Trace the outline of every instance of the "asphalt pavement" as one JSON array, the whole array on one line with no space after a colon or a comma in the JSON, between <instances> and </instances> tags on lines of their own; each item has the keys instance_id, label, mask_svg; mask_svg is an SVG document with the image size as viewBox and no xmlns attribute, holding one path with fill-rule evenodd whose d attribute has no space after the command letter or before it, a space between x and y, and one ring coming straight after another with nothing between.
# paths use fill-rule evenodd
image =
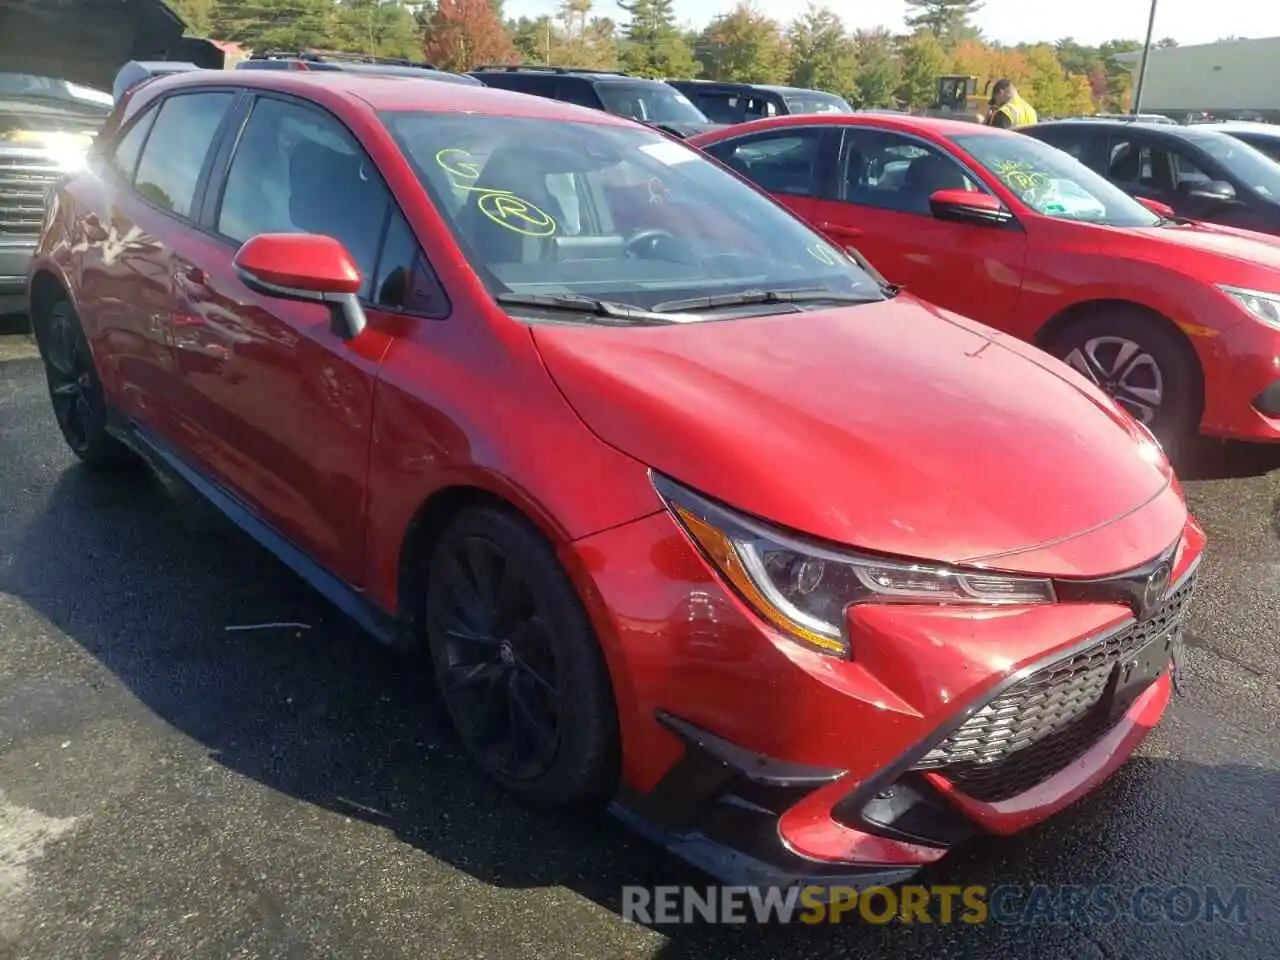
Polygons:
<instances>
[{"instance_id":1,"label":"asphalt pavement","mask_svg":"<svg viewBox=\"0 0 1280 960\"><path fill-rule=\"evenodd\" d=\"M717 927L639 924L620 914L623 885L706 884L706 880L610 820L573 819L524 810L475 773L446 729L413 662L381 650L263 551L186 492L143 475L108 480L82 472L58 438L38 365L26 340L0 337L0 959L67 960L78 958L405 958L651 960L784 960L804 957L1059 960L1275 957L1280 935L1280 521L1280 449L1234 448L1208 451L1185 486L1212 540L1191 625L1186 691L1136 757L1102 789L1055 820L1016 838L984 840L952 855L929 879L950 884L1214 888L1247 893L1243 922L1074 921L1011 925Z\"/></svg>"}]
</instances>

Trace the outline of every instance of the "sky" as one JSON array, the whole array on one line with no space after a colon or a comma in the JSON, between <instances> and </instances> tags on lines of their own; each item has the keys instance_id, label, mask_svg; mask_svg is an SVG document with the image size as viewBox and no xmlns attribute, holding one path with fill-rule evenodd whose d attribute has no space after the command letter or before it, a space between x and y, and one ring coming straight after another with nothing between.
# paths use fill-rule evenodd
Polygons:
<instances>
[{"instance_id":1,"label":"sky","mask_svg":"<svg viewBox=\"0 0 1280 960\"><path fill-rule=\"evenodd\" d=\"M1114 38L1143 38L1151 4L1146 0L988 0L973 21L989 39L1006 43L1053 41L1070 35L1080 43L1095 44ZM1155 34L1157 38L1172 37L1183 45L1210 42L1231 35L1254 38L1280 36L1280 3L1269 0L1158 0ZM902 0L828 0L827 5L837 11L850 29L884 26L896 31L902 29L906 7ZM700 27L717 14L728 12L735 6L735 0L676 0L675 6L681 22ZM787 24L805 10L806 0L756 0L756 6L768 15ZM557 0L505 0L504 13L509 17L538 16L556 10ZM592 14L625 20L626 15L610 0L596 0Z\"/></svg>"}]
</instances>

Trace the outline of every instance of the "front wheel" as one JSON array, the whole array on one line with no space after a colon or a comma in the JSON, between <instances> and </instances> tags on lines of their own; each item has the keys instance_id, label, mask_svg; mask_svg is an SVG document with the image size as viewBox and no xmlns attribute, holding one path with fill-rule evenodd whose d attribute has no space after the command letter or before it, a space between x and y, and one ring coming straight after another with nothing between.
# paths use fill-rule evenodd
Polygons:
<instances>
[{"instance_id":1,"label":"front wheel","mask_svg":"<svg viewBox=\"0 0 1280 960\"><path fill-rule=\"evenodd\" d=\"M1096 384L1121 407L1150 429L1171 456L1197 434L1201 404L1199 371L1193 354L1177 341L1178 333L1164 321L1134 312L1111 310L1098 312L1064 327L1048 344L1049 351Z\"/></svg>"},{"instance_id":2,"label":"front wheel","mask_svg":"<svg viewBox=\"0 0 1280 960\"><path fill-rule=\"evenodd\" d=\"M487 773L515 795L536 804L555 807L600 804L611 798L617 785L620 752L618 726L610 680L596 636L574 588L547 541L523 519L499 508L478 508L461 513L436 543L428 575L426 605L427 638L437 684L453 724L469 753Z\"/></svg>"}]
</instances>

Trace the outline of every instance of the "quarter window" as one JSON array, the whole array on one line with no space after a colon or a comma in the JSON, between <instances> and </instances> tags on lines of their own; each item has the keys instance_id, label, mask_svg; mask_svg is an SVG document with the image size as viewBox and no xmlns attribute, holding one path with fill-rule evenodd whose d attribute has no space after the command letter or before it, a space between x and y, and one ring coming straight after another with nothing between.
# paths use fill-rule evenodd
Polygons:
<instances>
[{"instance_id":1,"label":"quarter window","mask_svg":"<svg viewBox=\"0 0 1280 960\"><path fill-rule=\"evenodd\" d=\"M133 123L107 158L108 165L126 179L132 182L143 145L158 113L154 108L150 108Z\"/></svg>"},{"instance_id":2,"label":"quarter window","mask_svg":"<svg viewBox=\"0 0 1280 960\"><path fill-rule=\"evenodd\" d=\"M135 184L138 192L153 203L184 217L192 216L197 186L206 158L222 121L234 98L233 94L225 92L172 95L162 103L137 165Z\"/></svg>"}]
</instances>

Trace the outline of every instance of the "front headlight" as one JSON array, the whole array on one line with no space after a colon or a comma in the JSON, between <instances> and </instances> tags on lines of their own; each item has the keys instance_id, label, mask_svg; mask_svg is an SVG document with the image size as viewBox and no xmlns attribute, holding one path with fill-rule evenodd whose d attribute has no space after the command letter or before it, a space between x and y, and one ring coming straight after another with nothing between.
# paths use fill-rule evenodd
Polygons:
<instances>
[{"instance_id":1,"label":"front headlight","mask_svg":"<svg viewBox=\"0 0 1280 960\"><path fill-rule=\"evenodd\" d=\"M61 170L68 172L79 170L85 165L89 149L93 143L95 137L91 134L51 131L41 131L16 130L7 132L0 136L5 142L14 143L41 149L55 160Z\"/></svg>"},{"instance_id":2,"label":"front headlight","mask_svg":"<svg viewBox=\"0 0 1280 960\"><path fill-rule=\"evenodd\" d=\"M1050 603L1056 600L1052 581L965 570L940 565L878 558L813 542L733 511L655 473L653 483L669 510L722 577L757 614L790 637L827 653L845 657L852 655L845 627L847 606L863 603L957 604L971 606Z\"/></svg>"},{"instance_id":3,"label":"front headlight","mask_svg":"<svg viewBox=\"0 0 1280 960\"><path fill-rule=\"evenodd\" d=\"M1218 288L1228 295L1254 317L1271 326L1280 328L1280 295L1227 285L1219 284Z\"/></svg>"}]
</instances>

